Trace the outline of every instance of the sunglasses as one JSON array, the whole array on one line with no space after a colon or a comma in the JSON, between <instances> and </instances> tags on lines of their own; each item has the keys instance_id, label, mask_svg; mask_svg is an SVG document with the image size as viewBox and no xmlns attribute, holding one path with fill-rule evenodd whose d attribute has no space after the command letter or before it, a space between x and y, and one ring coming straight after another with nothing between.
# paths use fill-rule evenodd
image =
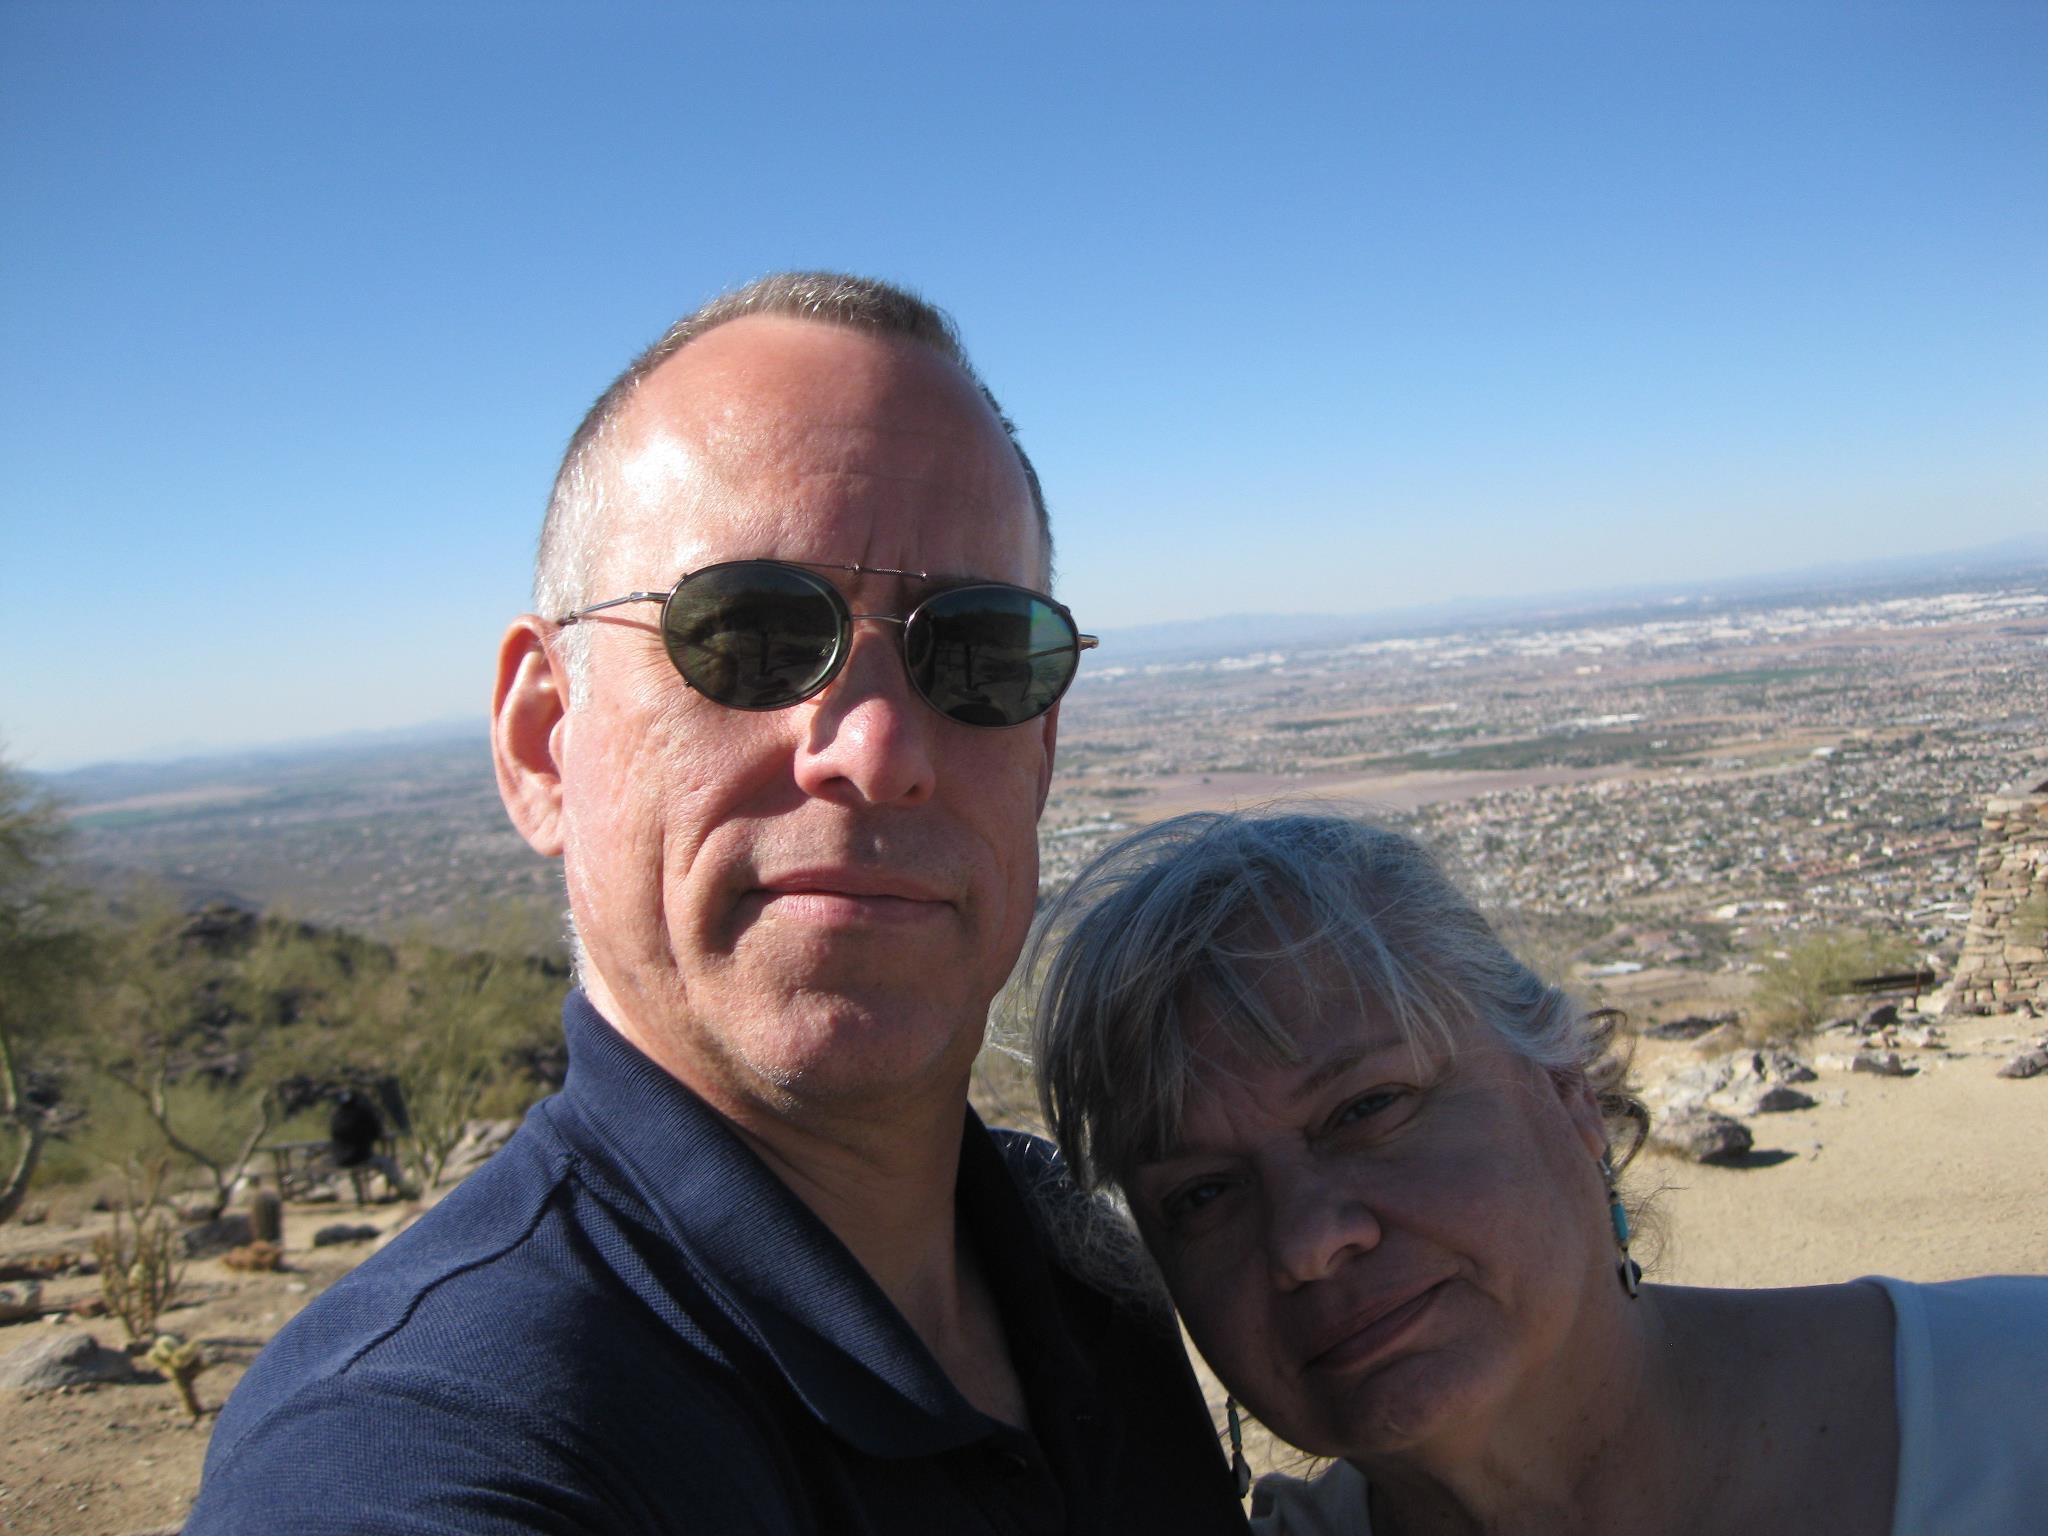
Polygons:
<instances>
[{"instance_id":1,"label":"sunglasses","mask_svg":"<svg viewBox=\"0 0 2048 1536\"><path fill-rule=\"evenodd\" d=\"M756 559L719 563L684 575L669 592L637 592L579 609L553 621L568 626L602 610L633 603L660 602L662 635L669 659L692 690L723 706L750 711L786 708L823 691L840 671L850 652L855 619L870 619L899 626L901 656L914 691L938 713L963 724L995 728L1021 725L1049 711L1076 677L1080 651L1097 647L1097 637L1080 633L1069 610L1042 594L1012 584L985 582L947 588L928 597L903 616L853 613L839 589L817 571L839 571L930 580L928 573L877 567Z\"/></svg>"}]
</instances>

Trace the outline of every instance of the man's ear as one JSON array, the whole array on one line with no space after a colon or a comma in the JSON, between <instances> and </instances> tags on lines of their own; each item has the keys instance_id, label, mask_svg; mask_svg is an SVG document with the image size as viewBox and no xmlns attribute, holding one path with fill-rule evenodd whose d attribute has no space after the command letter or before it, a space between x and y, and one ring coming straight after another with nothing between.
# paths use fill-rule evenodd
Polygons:
<instances>
[{"instance_id":1,"label":"man's ear","mask_svg":"<svg viewBox=\"0 0 2048 1536\"><path fill-rule=\"evenodd\" d=\"M568 714L567 678L547 644L547 624L531 614L513 621L501 643L492 712L492 748L496 776L502 800L515 827L535 851L547 857L559 857L563 851L561 774L557 757L559 738Z\"/></svg>"}]
</instances>

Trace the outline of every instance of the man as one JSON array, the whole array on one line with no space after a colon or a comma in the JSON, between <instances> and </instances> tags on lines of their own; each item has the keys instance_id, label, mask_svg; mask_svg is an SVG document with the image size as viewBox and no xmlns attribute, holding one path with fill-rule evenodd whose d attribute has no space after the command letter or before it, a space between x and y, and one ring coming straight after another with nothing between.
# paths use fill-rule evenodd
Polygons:
<instances>
[{"instance_id":1,"label":"man","mask_svg":"<svg viewBox=\"0 0 2048 1536\"><path fill-rule=\"evenodd\" d=\"M1043 1144L986 1133L965 1104L988 1005L1015 960L1036 902L1036 824L1052 771L1058 701L1088 640L1049 597L1050 541L1034 472L937 311L880 283L803 273L761 281L680 322L604 395L570 445L543 535L536 605L501 645L492 739L504 803L529 843L564 862L582 986L566 1003L569 1080L485 1169L281 1333L224 1410L189 1531L1242 1531L1242 1519L1170 1320L1086 1286L1054 1254L1075 1202Z\"/></svg>"}]
</instances>

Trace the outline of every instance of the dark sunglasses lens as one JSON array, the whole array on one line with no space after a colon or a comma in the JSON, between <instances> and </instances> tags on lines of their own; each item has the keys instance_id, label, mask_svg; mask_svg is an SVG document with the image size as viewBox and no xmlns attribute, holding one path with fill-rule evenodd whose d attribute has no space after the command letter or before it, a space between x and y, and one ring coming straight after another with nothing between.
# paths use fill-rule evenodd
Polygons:
<instances>
[{"instance_id":1,"label":"dark sunglasses lens","mask_svg":"<svg viewBox=\"0 0 2048 1536\"><path fill-rule=\"evenodd\" d=\"M671 661L693 689L720 704L741 709L773 709L793 704L821 688L836 671L845 640L842 607L828 584L802 570L766 562L734 562L693 573L670 595L663 612L664 638Z\"/></svg>"},{"instance_id":2,"label":"dark sunglasses lens","mask_svg":"<svg viewBox=\"0 0 2048 1536\"><path fill-rule=\"evenodd\" d=\"M1011 727L1049 711L1072 681L1078 664L1077 634L1070 618L1047 600L1018 587L984 585L944 591L920 606L907 626L904 647L913 683L931 704L953 720L974 725Z\"/></svg>"}]
</instances>

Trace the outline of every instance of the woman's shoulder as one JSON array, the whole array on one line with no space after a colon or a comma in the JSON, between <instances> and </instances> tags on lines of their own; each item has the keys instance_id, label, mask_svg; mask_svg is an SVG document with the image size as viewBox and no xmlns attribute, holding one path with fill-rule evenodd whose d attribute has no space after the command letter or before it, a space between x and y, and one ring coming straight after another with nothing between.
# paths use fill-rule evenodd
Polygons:
<instances>
[{"instance_id":1,"label":"woman's shoulder","mask_svg":"<svg viewBox=\"0 0 2048 1536\"><path fill-rule=\"evenodd\" d=\"M1363 1475L1348 1463L1340 1461L1307 1480L1273 1473L1260 1479L1253 1490L1251 1528L1254 1536L1370 1536L1368 1485Z\"/></svg>"}]
</instances>

